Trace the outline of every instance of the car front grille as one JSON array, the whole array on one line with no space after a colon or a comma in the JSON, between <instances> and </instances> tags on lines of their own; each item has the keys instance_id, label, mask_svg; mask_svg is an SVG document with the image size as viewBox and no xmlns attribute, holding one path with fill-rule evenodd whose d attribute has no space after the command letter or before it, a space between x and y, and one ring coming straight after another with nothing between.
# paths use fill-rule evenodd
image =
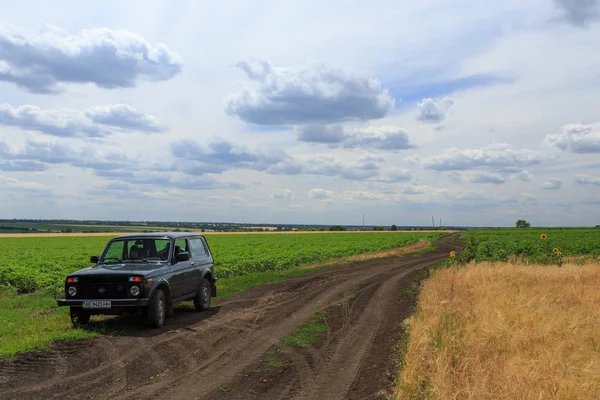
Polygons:
<instances>
[{"instance_id":1,"label":"car front grille","mask_svg":"<svg viewBox=\"0 0 600 400\"><path fill-rule=\"evenodd\" d=\"M102 284L80 285L77 297L81 298L96 299L126 298L128 297L127 289L127 285L122 283L114 284Z\"/></svg>"},{"instance_id":2,"label":"car front grille","mask_svg":"<svg viewBox=\"0 0 600 400\"><path fill-rule=\"evenodd\" d=\"M129 285L127 276L123 277L100 275L96 275L94 276L85 276L79 277L79 281L77 285L78 292L75 298L86 299L105 299L128 298L128 293Z\"/></svg>"}]
</instances>

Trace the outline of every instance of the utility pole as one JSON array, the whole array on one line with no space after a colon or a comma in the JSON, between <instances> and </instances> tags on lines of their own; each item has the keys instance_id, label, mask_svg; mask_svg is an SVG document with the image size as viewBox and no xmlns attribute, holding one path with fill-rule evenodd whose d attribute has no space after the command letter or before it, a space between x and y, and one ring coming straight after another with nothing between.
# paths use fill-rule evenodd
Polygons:
<instances>
[{"instance_id":1,"label":"utility pole","mask_svg":"<svg viewBox=\"0 0 600 400\"><path fill-rule=\"evenodd\" d=\"M439 228L441 228L442 224L442 219L440 216Z\"/></svg>"},{"instance_id":2,"label":"utility pole","mask_svg":"<svg viewBox=\"0 0 600 400\"><path fill-rule=\"evenodd\" d=\"M362 218L362 229L364 232L365 228L364 217L364 213L363 211Z\"/></svg>"},{"instance_id":3,"label":"utility pole","mask_svg":"<svg viewBox=\"0 0 600 400\"><path fill-rule=\"evenodd\" d=\"M432 218L432 227L435 228L434 219L433 215Z\"/></svg>"}]
</instances>

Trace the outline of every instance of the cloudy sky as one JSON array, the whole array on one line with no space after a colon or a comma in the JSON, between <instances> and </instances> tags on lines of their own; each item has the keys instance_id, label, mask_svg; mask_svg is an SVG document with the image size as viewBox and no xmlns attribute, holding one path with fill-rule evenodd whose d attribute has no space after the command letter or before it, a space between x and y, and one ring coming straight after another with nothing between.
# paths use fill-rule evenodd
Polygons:
<instances>
[{"instance_id":1,"label":"cloudy sky","mask_svg":"<svg viewBox=\"0 0 600 400\"><path fill-rule=\"evenodd\" d=\"M510 226L521 217L537 225L600 225L600 3L596 0L418 1L188 1L52 1L25 1L3 4L0 21L0 218L54 218L348 224L372 224L427 225L433 215L445 225Z\"/></svg>"}]
</instances>

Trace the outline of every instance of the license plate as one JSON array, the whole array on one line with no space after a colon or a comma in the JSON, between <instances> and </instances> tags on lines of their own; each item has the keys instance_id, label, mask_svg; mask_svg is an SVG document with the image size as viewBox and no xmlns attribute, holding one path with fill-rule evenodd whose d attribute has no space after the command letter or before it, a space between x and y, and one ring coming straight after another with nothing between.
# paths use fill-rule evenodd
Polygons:
<instances>
[{"instance_id":1,"label":"license plate","mask_svg":"<svg viewBox=\"0 0 600 400\"><path fill-rule=\"evenodd\" d=\"M84 307L82 308L93 309L107 309L111 308L111 301L84 301L82 306Z\"/></svg>"}]
</instances>

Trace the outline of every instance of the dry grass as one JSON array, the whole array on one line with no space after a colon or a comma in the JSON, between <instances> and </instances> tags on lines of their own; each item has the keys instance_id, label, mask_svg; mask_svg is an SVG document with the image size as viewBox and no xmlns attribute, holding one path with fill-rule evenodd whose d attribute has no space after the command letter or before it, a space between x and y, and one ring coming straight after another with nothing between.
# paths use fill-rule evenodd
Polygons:
<instances>
[{"instance_id":1,"label":"dry grass","mask_svg":"<svg viewBox=\"0 0 600 400\"><path fill-rule=\"evenodd\" d=\"M589 262L582 265L566 264L562 266L529 266L500 263L471 264L467 267L441 270L425 283L420 294L417 314L409 321L410 331L405 365L401 372L393 399L600 399L600 264Z\"/></svg>"}]
</instances>

